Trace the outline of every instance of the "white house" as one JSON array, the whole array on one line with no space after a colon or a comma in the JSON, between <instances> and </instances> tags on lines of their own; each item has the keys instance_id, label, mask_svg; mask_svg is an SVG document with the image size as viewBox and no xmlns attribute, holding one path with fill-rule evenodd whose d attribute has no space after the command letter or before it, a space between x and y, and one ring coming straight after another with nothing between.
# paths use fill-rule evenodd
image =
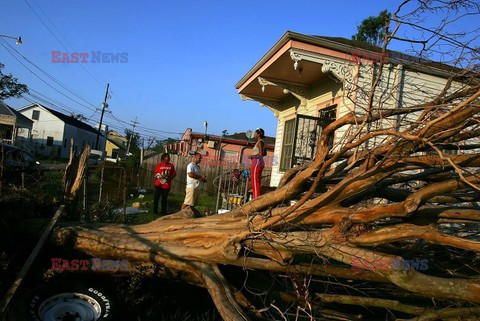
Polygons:
<instances>
[{"instance_id":1,"label":"white house","mask_svg":"<svg viewBox=\"0 0 480 321\"><path fill-rule=\"evenodd\" d=\"M304 162L311 160L316 150L317 139L322 127L352 111L359 113L365 109L369 91L378 71L379 61L386 62L375 94L378 108L395 108L408 106L426 101L442 91L448 79L456 69L450 66L391 51L382 54L381 48L352 40L341 38L306 35L288 31L273 46L242 78L235 86L242 99L256 101L273 112L278 121L274 154L279 158L278 165L272 168L271 186L277 186L285 171ZM381 120L388 121L392 128L401 129L405 124L395 117ZM334 141L337 142L348 133L348 128L336 131ZM450 92L461 87L461 82L453 82Z\"/></svg>"},{"instance_id":2,"label":"white house","mask_svg":"<svg viewBox=\"0 0 480 321\"><path fill-rule=\"evenodd\" d=\"M37 153L44 156L55 157L68 158L70 150L70 141L73 137L74 147L78 154L87 144L96 150L97 129L71 116L66 115L57 111L37 103L34 103L21 108L18 111L33 121L31 140L31 145ZM105 142L106 136L104 131L109 129L103 126L99 139L99 145L98 150L105 150Z\"/></svg>"}]
</instances>

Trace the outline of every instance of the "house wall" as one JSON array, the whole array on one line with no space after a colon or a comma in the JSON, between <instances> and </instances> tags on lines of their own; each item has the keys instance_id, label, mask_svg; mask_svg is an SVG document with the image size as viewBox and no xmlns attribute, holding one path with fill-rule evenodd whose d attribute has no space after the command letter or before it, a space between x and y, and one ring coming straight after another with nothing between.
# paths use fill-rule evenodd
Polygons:
<instances>
[{"instance_id":1,"label":"house wall","mask_svg":"<svg viewBox=\"0 0 480 321\"><path fill-rule=\"evenodd\" d=\"M13 126L15 124L16 118L15 116L6 115L2 114L0 114L0 124L5 125Z\"/></svg>"},{"instance_id":2,"label":"house wall","mask_svg":"<svg viewBox=\"0 0 480 321\"><path fill-rule=\"evenodd\" d=\"M242 163L245 165L249 164L248 155L252 154L253 147L222 142L222 153L219 161L218 148L219 141L215 141L215 146L212 148L207 146L209 144L204 142L198 143L198 139L194 138L191 143L185 141L178 143L169 144L166 146L168 151L176 150L178 155L189 156L189 151L196 151L198 146L198 151L203 153L203 158L206 160L210 160L209 164L213 164L222 161L226 161L236 163ZM267 156L264 158L266 167L270 167L275 166L278 160L274 155L274 151L267 150Z\"/></svg>"},{"instance_id":3,"label":"house wall","mask_svg":"<svg viewBox=\"0 0 480 321\"><path fill-rule=\"evenodd\" d=\"M56 157L60 156L65 123L41 107L33 106L30 108L19 111L25 116L33 120L31 141L36 153L45 156L51 156ZM33 111L39 111L39 119L37 120L32 119ZM47 141L48 137L53 137L53 146L47 146ZM25 135L23 132L21 136Z\"/></svg>"},{"instance_id":4,"label":"house wall","mask_svg":"<svg viewBox=\"0 0 480 321\"><path fill-rule=\"evenodd\" d=\"M107 140L105 149L105 153L107 157L112 157L112 153L113 151L118 149L118 147L114 144Z\"/></svg>"},{"instance_id":5,"label":"house wall","mask_svg":"<svg viewBox=\"0 0 480 321\"><path fill-rule=\"evenodd\" d=\"M76 148L77 153L81 151L87 144L91 146L95 150L96 138L97 134L92 132L77 128L68 124L65 124L65 128L63 140L62 142L61 153L60 157L65 158L69 158L70 146L70 141L72 137L74 141L74 148Z\"/></svg>"},{"instance_id":6,"label":"house wall","mask_svg":"<svg viewBox=\"0 0 480 321\"><path fill-rule=\"evenodd\" d=\"M34 106L19 111L33 121L31 137L31 145L35 150L35 152L43 156L68 158L70 150L70 138L74 138L74 145L79 153L86 144L95 147L96 140L96 133L84 130L65 123L48 111L38 106ZM102 151L105 144L105 137L100 137L99 145ZM39 111L39 120L32 119L33 111ZM18 134L27 139L28 131L23 131ZM53 137L52 146L47 146L48 137Z\"/></svg>"},{"instance_id":7,"label":"house wall","mask_svg":"<svg viewBox=\"0 0 480 321\"><path fill-rule=\"evenodd\" d=\"M446 78L412 70L401 65L386 64L376 92L374 106L378 108L387 109L409 107L430 101L436 96L441 93L447 82ZM367 89L358 93L356 99L356 112L361 113L361 109L365 107L369 90L376 74L375 67L373 64L362 64L360 70L363 76L359 78L359 87ZM399 131L403 130L416 121L422 112L419 111L402 116L396 116L385 118L370 125L367 130L372 131L378 127L387 128L393 128ZM457 82L453 82L448 92L450 93L461 88L461 84ZM382 143L388 136L377 136L372 141L373 144Z\"/></svg>"},{"instance_id":8,"label":"house wall","mask_svg":"<svg viewBox=\"0 0 480 321\"><path fill-rule=\"evenodd\" d=\"M0 114L0 142L3 141L9 144L13 143L14 127L16 119L16 118L17 117L8 115Z\"/></svg>"},{"instance_id":9,"label":"house wall","mask_svg":"<svg viewBox=\"0 0 480 321\"><path fill-rule=\"evenodd\" d=\"M247 164L249 161L247 156L251 154L253 147L249 147L241 145L230 143L226 143L222 142L222 153L219 161L225 161ZM178 154L185 156L189 156L188 151L193 151L197 150L197 144L199 151L203 152L205 159L214 160L218 161L219 160L218 141L215 142L215 148L208 147L208 143L204 142L198 143L198 139L193 139L191 145L184 141L184 145L187 148L181 153ZM265 166L270 167L275 164L274 153L273 151L267 151L267 155L265 158ZM174 149L176 144L172 144L167 149Z\"/></svg>"}]
</instances>

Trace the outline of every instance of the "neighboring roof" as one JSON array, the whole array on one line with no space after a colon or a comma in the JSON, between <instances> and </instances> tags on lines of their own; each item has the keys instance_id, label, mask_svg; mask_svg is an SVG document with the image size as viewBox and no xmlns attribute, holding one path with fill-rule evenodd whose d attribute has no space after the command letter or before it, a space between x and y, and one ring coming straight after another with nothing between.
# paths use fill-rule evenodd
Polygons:
<instances>
[{"instance_id":1,"label":"neighboring roof","mask_svg":"<svg viewBox=\"0 0 480 321\"><path fill-rule=\"evenodd\" d=\"M30 119L22 114L16 110L8 106L13 113L14 113L17 118L17 123L26 123L30 128L33 124L33 120Z\"/></svg>"},{"instance_id":2,"label":"neighboring roof","mask_svg":"<svg viewBox=\"0 0 480 321\"><path fill-rule=\"evenodd\" d=\"M4 103L1 100L0 103L0 114L11 116L15 116L8 106Z\"/></svg>"},{"instance_id":3,"label":"neighboring roof","mask_svg":"<svg viewBox=\"0 0 480 321\"><path fill-rule=\"evenodd\" d=\"M228 138L236 139L244 141L252 141L253 139L253 138L249 140L245 132L239 132L241 133L236 133L229 135L225 136ZM275 137L267 136L265 136L264 139L263 139L266 145L274 145L275 143Z\"/></svg>"},{"instance_id":4,"label":"neighboring roof","mask_svg":"<svg viewBox=\"0 0 480 321\"><path fill-rule=\"evenodd\" d=\"M31 126L33 123L33 121L16 110L4 103L5 102L0 101L0 114L14 116L17 118L17 122L30 124L29 125Z\"/></svg>"},{"instance_id":5,"label":"neighboring roof","mask_svg":"<svg viewBox=\"0 0 480 321\"><path fill-rule=\"evenodd\" d=\"M108 142L109 141L118 147L118 148L126 151L127 148L126 147L127 139L119 133L118 132L113 130L109 130L107 137Z\"/></svg>"},{"instance_id":6,"label":"neighboring roof","mask_svg":"<svg viewBox=\"0 0 480 321\"><path fill-rule=\"evenodd\" d=\"M108 136L113 136L121 138L125 140L126 141L127 139L122 135L116 131L114 130L109 130L108 132Z\"/></svg>"},{"instance_id":7,"label":"neighboring roof","mask_svg":"<svg viewBox=\"0 0 480 321\"><path fill-rule=\"evenodd\" d=\"M273 46L240 80L235 86L237 90L269 59L290 40L294 40L305 43L310 44L344 53L350 54L354 51L360 49L367 52L373 52L377 53L382 51L382 48L354 40L339 37L335 37L308 35L290 31L287 31ZM407 64L410 68L427 73L434 74L444 77L448 77L448 73L455 72L459 69L449 65L432 61L428 61L416 64ZM386 50L390 55L387 59L387 61L392 61L391 56L392 53L400 54L404 57L414 57L406 54L391 50Z\"/></svg>"},{"instance_id":8,"label":"neighboring roof","mask_svg":"<svg viewBox=\"0 0 480 321\"><path fill-rule=\"evenodd\" d=\"M106 139L115 145L120 149L124 149L125 150L127 149L124 143L124 141L117 136L112 136L109 134Z\"/></svg>"},{"instance_id":9,"label":"neighboring roof","mask_svg":"<svg viewBox=\"0 0 480 321\"><path fill-rule=\"evenodd\" d=\"M248 145L254 146L255 143L253 138L249 140L244 132L240 133L237 133L223 137L221 136L207 134L208 140L218 141L222 140L222 142L226 143L249 146ZM265 136L264 140L267 148L272 149L274 148L275 141L275 137ZM191 132L191 138L201 138L205 137L205 133Z\"/></svg>"},{"instance_id":10,"label":"neighboring roof","mask_svg":"<svg viewBox=\"0 0 480 321\"><path fill-rule=\"evenodd\" d=\"M91 126L71 116L66 115L62 113L47 107L38 103L35 103L21 108L20 110L22 110L37 105L43 108L48 111L61 120L65 123L83 130L92 132L93 133L98 133L98 130ZM103 136L102 134L99 135Z\"/></svg>"}]
</instances>

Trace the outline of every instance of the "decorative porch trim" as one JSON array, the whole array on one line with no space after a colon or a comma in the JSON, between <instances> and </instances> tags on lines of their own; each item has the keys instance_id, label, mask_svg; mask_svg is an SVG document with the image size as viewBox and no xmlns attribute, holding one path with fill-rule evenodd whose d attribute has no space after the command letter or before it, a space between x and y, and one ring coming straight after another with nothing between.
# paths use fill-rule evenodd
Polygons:
<instances>
[{"instance_id":1,"label":"decorative porch trim","mask_svg":"<svg viewBox=\"0 0 480 321\"><path fill-rule=\"evenodd\" d=\"M257 77L259 83L262 87L262 93L265 89L265 86L270 85L280 87L282 87L285 94L291 94L295 97L300 101L300 106L306 106L308 101L309 87L301 84L289 82L284 81L271 78L261 77Z\"/></svg>"},{"instance_id":2,"label":"decorative porch trim","mask_svg":"<svg viewBox=\"0 0 480 321\"><path fill-rule=\"evenodd\" d=\"M246 100L255 101L259 102L261 107L266 107L274 113L275 117L279 117L279 112L278 110L280 106L280 101L278 100L273 99L269 99L262 97L251 95L239 94L240 98L245 101Z\"/></svg>"},{"instance_id":3,"label":"decorative porch trim","mask_svg":"<svg viewBox=\"0 0 480 321\"><path fill-rule=\"evenodd\" d=\"M331 57L316 53L294 48L290 48L290 54L291 58L294 62L293 66L296 71L299 66L299 62L303 60L321 64L323 73L332 73L338 81L341 81L345 90L348 91L353 91L355 84L355 70L356 64L349 62L349 61Z\"/></svg>"}]
</instances>

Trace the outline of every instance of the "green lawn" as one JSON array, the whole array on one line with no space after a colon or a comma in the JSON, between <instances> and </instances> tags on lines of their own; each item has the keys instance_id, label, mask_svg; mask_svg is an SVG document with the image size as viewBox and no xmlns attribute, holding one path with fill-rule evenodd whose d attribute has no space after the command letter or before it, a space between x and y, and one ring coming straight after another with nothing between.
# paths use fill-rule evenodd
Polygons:
<instances>
[{"instance_id":1,"label":"green lawn","mask_svg":"<svg viewBox=\"0 0 480 321\"><path fill-rule=\"evenodd\" d=\"M145 194L143 198L137 197L132 198L127 201L127 207L132 206L136 202L140 202L140 209L147 210L149 211L147 213L143 213L127 215L127 224L139 224L149 222L159 217L153 214L153 202L154 192L150 191ZM196 208L203 216L206 210L215 211L216 201L216 197L200 194L198 199ZM168 197L168 214L175 213L180 210L186 194L180 193L170 193ZM159 209L160 211L160 204Z\"/></svg>"}]
</instances>

